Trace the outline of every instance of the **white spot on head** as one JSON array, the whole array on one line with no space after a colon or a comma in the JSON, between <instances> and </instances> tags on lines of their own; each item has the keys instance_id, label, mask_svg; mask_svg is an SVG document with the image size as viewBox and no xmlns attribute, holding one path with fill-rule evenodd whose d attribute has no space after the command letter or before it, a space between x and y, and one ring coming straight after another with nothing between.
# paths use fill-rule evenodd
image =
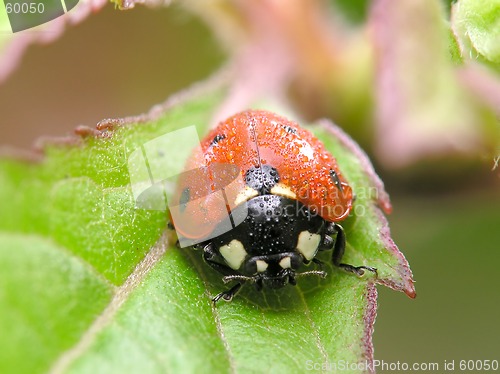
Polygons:
<instances>
[{"instance_id":1,"label":"white spot on head","mask_svg":"<svg viewBox=\"0 0 500 374\"><path fill-rule=\"evenodd\" d=\"M287 256L280 260L279 265L283 268L290 268L291 266L291 257Z\"/></svg>"},{"instance_id":2,"label":"white spot on head","mask_svg":"<svg viewBox=\"0 0 500 374\"><path fill-rule=\"evenodd\" d=\"M231 268L236 270L239 269L244 260L247 255L247 253L244 248L243 244L239 240L234 239L228 244L220 247L219 251L227 263Z\"/></svg>"},{"instance_id":3,"label":"white spot on head","mask_svg":"<svg viewBox=\"0 0 500 374\"><path fill-rule=\"evenodd\" d=\"M259 192L256 190L247 186L245 186L245 188L238 193L234 202L235 206L236 206L246 201L250 200L250 199L259 195Z\"/></svg>"},{"instance_id":4,"label":"white spot on head","mask_svg":"<svg viewBox=\"0 0 500 374\"><path fill-rule=\"evenodd\" d=\"M295 199L297 198L296 194L287 186L281 183L278 183L272 187L270 191L273 195L283 196L288 198Z\"/></svg>"},{"instance_id":5,"label":"white spot on head","mask_svg":"<svg viewBox=\"0 0 500 374\"><path fill-rule=\"evenodd\" d=\"M256 263L257 268L257 272L264 272L268 268L268 264L265 261L261 260L257 260Z\"/></svg>"},{"instance_id":6,"label":"white spot on head","mask_svg":"<svg viewBox=\"0 0 500 374\"><path fill-rule=\"evenodd\" d=\"M299 236L297 246L297 250L303 255L305 259L309 261L313 259L316 255L321 238L320 234L314 234L307 231L302 231Z\"/></svg>"}]
</instances>

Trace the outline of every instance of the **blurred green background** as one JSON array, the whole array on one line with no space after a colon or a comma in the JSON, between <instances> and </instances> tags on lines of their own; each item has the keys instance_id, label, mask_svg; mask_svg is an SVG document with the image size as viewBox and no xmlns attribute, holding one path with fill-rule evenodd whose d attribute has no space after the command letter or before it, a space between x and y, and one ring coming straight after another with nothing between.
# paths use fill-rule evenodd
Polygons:
<instances>
[{"instance_id":1,"label":"blurred green background","mask_svg":"<svg viewBox=\"0 0 500 374\"><path fill-rule=\"evenodd\" d=\"M374 337L375 358L387 362L423 363L466 360L500 360L500 282L497 275L500 261L500 179L492 159L485 158L480 162L469 163L460 159L453 160L452 173L441 173L419 167L396 171L377 166L393 200L394 212L389 218L393 238L409 261L416 281L417 298L411 301L403 294L379 287L379 308ZM71 133L76 126L82 124L93 127L100 119L138 114L163 101L171 94L210 75L224 63L226 55L205 25L178 7L151 9L140 7L128 12L118 12L110 5L77 26L71 28L57 41L48 45L34 45L29 48L19 67L0 87L1 139L0 144L28 148L40 136L57 136ZM365 1L353 1L346 11L357 21L363 19Z\"/></svg>"},{"instance_id":2,"label":"blurred green background","mask_svg":"<svg viewBox=\"0 0 500 374\"><path fill-rule=\"evenodd\" d=\"M412 300L385 288L379 287L379 307L374 338L375 358L389 362L438 362L441 366L444 361L461 360L486 360L499 359L500 351L499 295L498 264L500 260L500 199L497 188L481 188L436 195L412 195L399 191L392 191L389 183L395 210L389 218L393 238L408 259L416 281L417 298Z\"/></svg>"}]
</instances>

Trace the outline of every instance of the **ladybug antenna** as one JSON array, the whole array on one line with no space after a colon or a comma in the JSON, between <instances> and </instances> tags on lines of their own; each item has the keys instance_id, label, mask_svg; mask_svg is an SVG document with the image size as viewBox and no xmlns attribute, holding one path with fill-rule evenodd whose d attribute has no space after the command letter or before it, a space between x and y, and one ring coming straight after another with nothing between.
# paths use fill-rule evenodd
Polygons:
<instances>
[{"instance_id":1,"label":"ladybug antenna","mask_svg":"<svg viewBox=\"0 0 500 374\"><path fill-rule=\"evenodd\" d=\"M324 278L328 275L327 274L325 271L311 270L313 271L308 271L300 273L297 273L295 276L297 277L313 275L320 276L318 277Z\"/></svg>"},{"instance_id":2,"label":"ladybug antenna","mask_svg":"<svg viewBox=\"0 0 500 374\"><path fill-rule=\"evenodd\" d=\"M255 282L255 278L242 275L227 275L229 276L225 276L222 278L224 283L227 283L234 280L237 280L247 282L245 281Z\"/></svg>"}]
</instances>

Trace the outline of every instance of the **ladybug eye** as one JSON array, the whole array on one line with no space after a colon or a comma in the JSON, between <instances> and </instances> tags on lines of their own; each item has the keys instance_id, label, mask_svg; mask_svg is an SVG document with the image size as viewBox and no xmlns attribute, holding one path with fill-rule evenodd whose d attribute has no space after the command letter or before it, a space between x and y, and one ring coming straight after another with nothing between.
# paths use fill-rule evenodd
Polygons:
<instances>
[{"instance_id":1,"label":"ladybug eye","mask_svg":"<svg viewBox=\"0 0 500 374\"><path fill-rule=\"evenodd\" d=\"M226 138L227 137L223 134L219 134L215 136L210 145L212 146L216 145L222 140Z\"/></svg>"}]
</instances>

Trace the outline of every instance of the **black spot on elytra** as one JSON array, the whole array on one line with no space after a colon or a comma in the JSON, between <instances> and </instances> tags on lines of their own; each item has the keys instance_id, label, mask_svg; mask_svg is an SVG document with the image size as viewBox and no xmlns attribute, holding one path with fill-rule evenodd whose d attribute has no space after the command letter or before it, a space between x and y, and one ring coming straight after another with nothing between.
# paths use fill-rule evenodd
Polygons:
<instances>
[{"instance_id":1,"label":"black spot on elytra","mask_svg":"<svg viewBox=\"0 0 500 374\"><path fill-rule=\"evenodd\" d=\"M216 145L221 141L227 137L223 134L217 134L212 141L210 145L212 146Z\"/></svg>"},{"instance_id":2,"label":"black spot on elytra","mask_svg":"<svg viewBox=\"0 0 500 374\"><path fill-rule=\"evenodd\" d=\"M330 169L330 175L332 179L332 180L340 191L341 192L343 193L343 190L341 182L336 172L332 169L331 171Z\"/></svg>"},{"instance_id":3,"label":"black spot on elytra","mask_svg":"<svg viewBox=\"0 0 500 374\"><path fill-rule=\"evenodd\" d=\"M190 191L189 187L186 187L182 192L181 194L179 204L180 202L180 210L182 214L185 211L187 203L189 202L190 198Z\"/></svg>"}]
</instances>

